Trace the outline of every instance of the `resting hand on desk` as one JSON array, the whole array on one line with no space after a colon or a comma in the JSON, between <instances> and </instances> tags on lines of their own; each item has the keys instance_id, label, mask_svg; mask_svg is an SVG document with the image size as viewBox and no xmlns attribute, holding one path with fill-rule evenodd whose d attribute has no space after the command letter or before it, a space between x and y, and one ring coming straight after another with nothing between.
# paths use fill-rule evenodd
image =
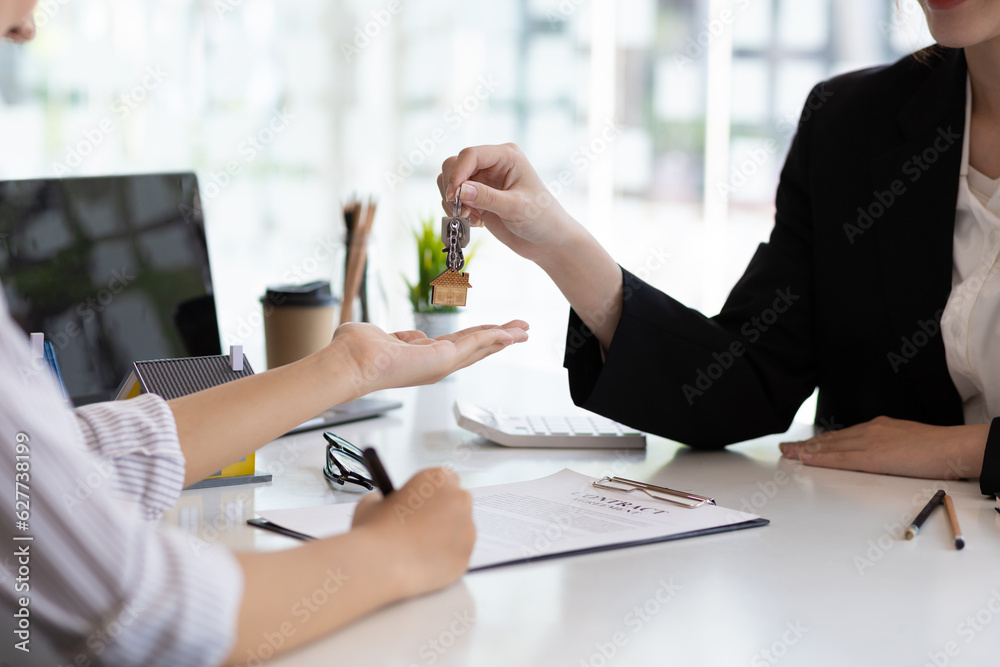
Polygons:
<instances>
[{"instance_id":1,"label":"resting hand on desk","mask_svg":"<svg viewBox=\"0 0 1000 667\"><path fill-rule=\"evenodd\" d=\"M780 447L783 457L801 461L806 465L921 478L938 479L978 478L981 472L989 425L936 426L882 416L873 420L844 429L826 432L808 440L781 443Z\"/></svg>"}]
</instances>

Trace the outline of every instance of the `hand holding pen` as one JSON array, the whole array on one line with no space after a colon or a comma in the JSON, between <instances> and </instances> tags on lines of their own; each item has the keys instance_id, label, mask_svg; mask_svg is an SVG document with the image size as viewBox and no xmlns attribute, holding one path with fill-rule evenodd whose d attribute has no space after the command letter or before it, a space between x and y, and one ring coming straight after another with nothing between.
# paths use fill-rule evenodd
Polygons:
<instances>
[{"instance_id":1,"label":"hand holding pen","mask_svg":"<svg viewBox=\"0 0 1000 667\"><path fill-rule=\"evenodd\" d=\"M472 502L470 494L461 488L456 473L446 468L433 468L418 472L402 487L394 489L386 470L371 448L365 450L365 459L373 480L382 492L368 494L355 509L353 528L378 534L379 547L371 556L386 561L387 576L399 577L401 584L407 586L407 595L414 595L440 588L454 581L467 570L475 539L475 528L472 518Z\"/></svg>"}]
</instances>

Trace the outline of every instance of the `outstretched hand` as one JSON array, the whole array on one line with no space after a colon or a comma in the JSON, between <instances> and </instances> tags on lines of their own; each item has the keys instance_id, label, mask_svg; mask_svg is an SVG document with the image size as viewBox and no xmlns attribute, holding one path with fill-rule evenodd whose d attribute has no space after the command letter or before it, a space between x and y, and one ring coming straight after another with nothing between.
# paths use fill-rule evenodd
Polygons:
<instances>
[{"instance_id":1,"label":"outstretched hand","mask_svg":"<svg viewBox=\"0 0 1000 667\"><path fill-rule=\"evenodd\" d=\"M372 324L348 323L337 328L330 348L342 351L342 367L352 378L361 395L380 389L431 384L456 371L466 367L513 344L527 341L528 324L519 319L500 326L484 325L468 328L451 334L430 338L418 331L404 331L388 334Z\"/></svg>"},{"instance_id":2,"label":"outstretched hand","mask_svg":"<svg viewBox=\"0 0 1000 667\"><path fill-rule=\"evenodd\" d=\"M990 425L938 426L880 416L873 420L840 430L830 431L804 441L780 443L780 449L785 458L801 460L806 465L921 478L940 479L979 478Z\"/></svg>"}]
</instances>

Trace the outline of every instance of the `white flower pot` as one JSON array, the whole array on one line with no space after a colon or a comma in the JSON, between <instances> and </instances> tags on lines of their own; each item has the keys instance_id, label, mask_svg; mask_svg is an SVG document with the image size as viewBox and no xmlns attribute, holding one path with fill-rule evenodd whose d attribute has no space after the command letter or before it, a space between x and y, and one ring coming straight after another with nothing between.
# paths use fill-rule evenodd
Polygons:
<instances>
[{"instance_id":1,"label":"white flower pot","mask_svg":"<svg viewBox=\"0 0 1000 667\"><path fill-rule=\"evenodd\" d=\"M414 313L414 328L425 333L428 337L433 338L446 334L451 333L457 330L459 313Z\"/></svg>"}]
</instances>

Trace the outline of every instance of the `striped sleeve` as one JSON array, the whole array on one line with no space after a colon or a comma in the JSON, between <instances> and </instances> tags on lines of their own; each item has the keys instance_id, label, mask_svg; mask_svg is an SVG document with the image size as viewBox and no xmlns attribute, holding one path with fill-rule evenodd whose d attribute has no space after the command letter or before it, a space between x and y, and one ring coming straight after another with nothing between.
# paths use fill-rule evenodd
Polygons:
<instances>
[{"instance_id":1,"label":"striped sleeve","mask_svg":"<svg viewBox=\"0 0 1000 667\"><path fill-rule=\"evenodd\" d=\"M30 356L25 335L9 317L0 286L0 495L9 503L0 514L0 536L7 536L6 556L0 557L0 664L119 665L123 667L209 667L224 661L234 643L244 583L243 571L233 554L178 530L144 520L121 495L140 501L154 514L176 496L182 484L183 463L169 406L154 397L72 411L66 406L44 361Z\"/></svg>"},{"instance_id":2,"label":"striped sleeve","mask_svg":"<svg viewBox=\"0 0 1000 667\"><path fill-rule=\"evenodd\" d=\"M76 422L86 448L105 462L99 469L99 474L109 477L116 496L141 504L147 519L155 520L175 503L183 487L185 460L179 444L176 426L171 409L163 399L155 395L147 394L125 401L88 405L75 410Z\"/></svg>"},{"instance_id":3,"label":"striped sleeve","mask_svg":"<svg viewBox=\"0 0 1000 667\"><path fill-rule=\"evenodd\" d=\"M29 600L32 625L58 653L60 665L120 665L124 667L208 667L221 663L233 646L244 584L241 567L231 552L174 528L146 521L115 498L111 485L96 485L85 499L66 499L62 491L100 473L103 461L80 449L62 446L57 429L30 419L18 419L19 432L30 434L30 519L26 531L16 527L13 512L0 512L0 533L33 538L22 543L31 572L28 586L16 589L16 570L3 571L15 561L0 564L0 609L6 619L12 619L22 597ZM14 457L5 451L0 461L0 491L13 497ZM34 655L26 652L23 656L31 665ZM7 416L0 407L0 423Z\"/></svg>"}]
</instances>

